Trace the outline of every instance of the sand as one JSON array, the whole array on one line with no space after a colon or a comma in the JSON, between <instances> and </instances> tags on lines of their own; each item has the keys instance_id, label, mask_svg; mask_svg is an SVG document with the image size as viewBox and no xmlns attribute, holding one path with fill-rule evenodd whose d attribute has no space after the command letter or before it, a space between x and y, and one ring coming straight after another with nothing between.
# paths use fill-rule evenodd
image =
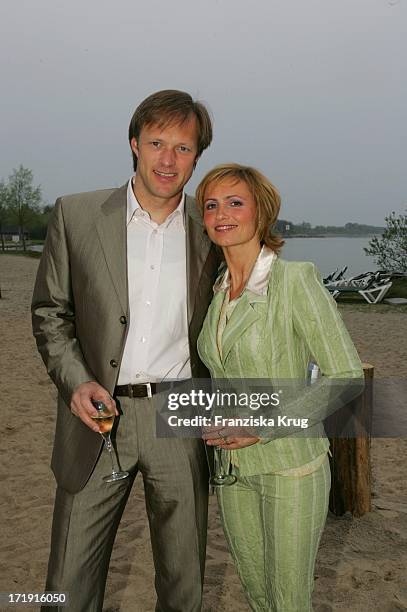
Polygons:
<instances>
[{"instance_id":1,"label":"sand","mask_svg":"<svg viewBox=\"0 0 407 612\"><path fill-rule=\"evenodd\" d=\"M0 475L3 484L0 503L3 534L0 543L0 592L30 592L42 590L46 570L55 483L49 467L55 419L55 390L45 371L31 334L29 306L38 260L20 256L0 255L0 284L3 296L0 302L0 383L3 429ZM329 516L318 555L314 599L314 612L344 611L349 612L393 612L407 609L407 438L388 438L372 440L373 488L373 511L358 520L348 515L340 518ZM104 607L105 611L146 612L154 611L153 571L141 480L138 478L124 514L112 557ZM374 364L376 377L407 378L407 312L403 307L347 306L341 309L346 323L363 360ZM211 497L204 602L205 612L237 612L249 610L228 552L219 521L215 496Z\"/></svg>"}]
</instances>

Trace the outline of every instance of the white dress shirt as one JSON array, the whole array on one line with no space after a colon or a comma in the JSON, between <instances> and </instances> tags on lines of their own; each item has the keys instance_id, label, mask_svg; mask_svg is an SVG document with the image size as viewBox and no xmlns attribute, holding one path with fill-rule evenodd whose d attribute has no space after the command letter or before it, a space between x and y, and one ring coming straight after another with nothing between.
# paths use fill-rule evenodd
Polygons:
<instances>
[{"instance_id":1,"label":"white dress shirt","mask_svg":"<svg viewBox=\"0 0 407 612\"><path fill-rule=\"evenodd\" d=\"M186 247L184 220L184 208L185 196L183 195L178 206L161 225L152 221L149 214L141 208L133 192L131 179L128 184L127 197L127 266L129 301L129 328L119 374L118 384L149 382L157 382L167 379L185 379L191 377L188 331L187 308Z\"/></svg>"}]
</instances>

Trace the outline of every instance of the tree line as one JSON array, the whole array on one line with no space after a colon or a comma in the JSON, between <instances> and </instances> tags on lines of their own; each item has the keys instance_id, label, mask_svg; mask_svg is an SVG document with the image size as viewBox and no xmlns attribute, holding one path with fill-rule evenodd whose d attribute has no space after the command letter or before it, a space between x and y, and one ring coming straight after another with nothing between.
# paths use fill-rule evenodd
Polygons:
<instances>
[{"instance_id":1,"label":"tree line","mask_svg":"<svg viewBox=\"0 0 407 612\"><path fill-rule=\"evenodd\" d=\"M34 186L33 172L21 165L9 175L7 180L0 179L0 233L1 249L5 252L7 246L6 242L6 232L12 225L17 227L20 244L25 252L27 247L26 238L28 233L32 239L40 240L45 238L49 215L52 210L51 206L43 205L41 186Z\"/></svg>"},{"instance_id":2,"label":"tree line","mask_svg":"<svg viewBox=\"0 0 407 612\"><path fill-rule=\"evenodd\" d=\"M303 221L303 223L295 224L290 221L282 220L278 220L276 227L277 231L282 235L286 237L295 236L313 237L336 236L366 236L382 234L384 230L384 227L355 223L347 223L343 226L327 226L319 225L313 226L308 222Z\"/></svg>"}]
</instances>

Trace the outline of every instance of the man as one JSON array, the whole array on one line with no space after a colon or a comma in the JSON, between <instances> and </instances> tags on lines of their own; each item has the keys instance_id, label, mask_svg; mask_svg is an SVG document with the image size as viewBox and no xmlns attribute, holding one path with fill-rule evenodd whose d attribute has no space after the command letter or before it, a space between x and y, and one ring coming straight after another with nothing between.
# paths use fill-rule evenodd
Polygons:
<instances>
[{"instance_id":1,"label":"man","mask_svg":"<svg viewBox=\"0 0 407 612\"><path fill-rule=\"evenodd\" d=\"M204 232L194 201L182 193L200 156L213 139L211 122L206 108L182 91L165 90L151 95L138 106L131 120L128 134L136 174L121 188L68 196L57 200L38 273L32 304L34 336L48 371L59 392L57 421L52 466L57 481L47 591L69 591L70 610L84 612L101 611L110 556L118 526L137 471L142 472L156 575L157 610L187 612L200 611L205 557L207 510L207 470L203 443L197 439L158 439L155 435L156 382L208 375L197 354L196 341L211 297L217 262L215 251ZM109 458L92 416L98 414L91 400L100 400L120 415L115 424L115 445L121 468L130 472L129 478L108 485L101 479L109 473Z\"/></svg>"}]
</instances>

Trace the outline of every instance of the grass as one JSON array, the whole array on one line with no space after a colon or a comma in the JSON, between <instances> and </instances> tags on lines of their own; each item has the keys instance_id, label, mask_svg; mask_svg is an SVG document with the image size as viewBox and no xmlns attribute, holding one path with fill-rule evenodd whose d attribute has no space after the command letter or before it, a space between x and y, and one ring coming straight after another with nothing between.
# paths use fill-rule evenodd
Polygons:
<instances>
[{"instance_id":1,"label":"grass","mask_svg":"<svg viewBox=\"0 0 407 612\"><path fill-rule=\"evenodd\" d=\"M37 258L37 259L41 257L41 252L33 251L28 250L24 252L23 250L8 250L4 251L0 250L0 256L3 255L8 255L25 256L33 258Z\"/></svg>"}]
</instances>

